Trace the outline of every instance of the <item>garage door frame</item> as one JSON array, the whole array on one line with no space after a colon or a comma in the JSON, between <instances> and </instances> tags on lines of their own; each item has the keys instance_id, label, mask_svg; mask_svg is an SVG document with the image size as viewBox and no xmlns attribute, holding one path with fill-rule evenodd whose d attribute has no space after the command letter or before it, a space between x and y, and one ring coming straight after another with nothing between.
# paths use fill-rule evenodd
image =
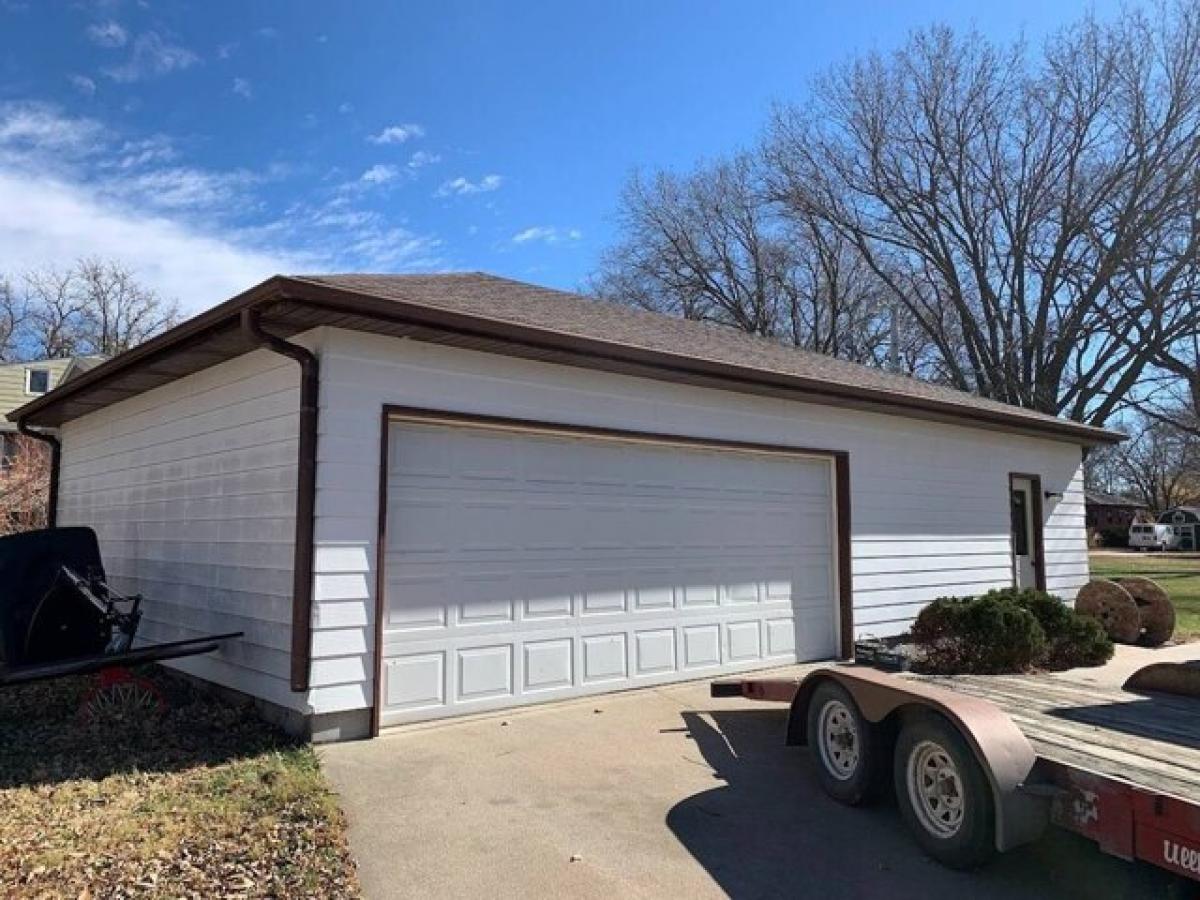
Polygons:
<instances>
[{"instance_id":1,"label":"garage door frame","mask_svg":"<svg viewBox=\"0 0 1200 900\"><path fill-rule=\"evenodd\" d=\"M852 657L853 629L849 453L845 451L787 445L736 441L633 430L619 429L518 418L456 412L429 408L384 404L381 412L374 622L374 648L371 727L372 736L379 735L382 710L383 628L386 578L384 550L387 536L388 480L390 425L399 422L530 432L544 435L644 442L684 448L735 451L824 459L831 461L833 470L834 572L837 601L839 657L844 660Z\"/></svg>"}]
</instances>

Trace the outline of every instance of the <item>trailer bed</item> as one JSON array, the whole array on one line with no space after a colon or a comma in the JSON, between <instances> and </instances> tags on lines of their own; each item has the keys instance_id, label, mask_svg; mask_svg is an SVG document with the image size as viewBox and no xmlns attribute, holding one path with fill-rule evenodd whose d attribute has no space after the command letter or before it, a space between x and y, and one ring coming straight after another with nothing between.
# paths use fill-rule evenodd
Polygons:
<instances>
[{"instance_id":1,"label":"trailer bed","mask_svg":"<svg viewBox=\"0 0 1200 900\"><path fill-rule=\"evenodd\" d=\"M1200 803L1200 701L1166 694L1139 695L1051 675L923 676L903 676L991 701L1005 711L1025 735L1040 756L1074 768L1087 770L1135 784L1152 791Z\"/></svg>"}]
</instances>

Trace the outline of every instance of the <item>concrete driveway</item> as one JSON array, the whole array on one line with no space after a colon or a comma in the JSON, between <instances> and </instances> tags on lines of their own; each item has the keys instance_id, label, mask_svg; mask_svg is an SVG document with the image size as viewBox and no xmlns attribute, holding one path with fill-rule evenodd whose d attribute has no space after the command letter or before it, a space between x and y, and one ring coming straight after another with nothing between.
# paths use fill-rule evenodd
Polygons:
<instances>
[{"instance_id":1,"label":"concrete driveway","mask_svg":"<svg viewBox=\"0 0 1200 900\"><path fill-rule=\"evenodd\" d=\"M1004 856L973 875L949 871L925 859L910 841L893 805L858 811L838 806L821 793L806 751L781 746L785 711L778 706L709 698L707 682L695 682L428 726L408 726L373 741L326 746L320 754L350 820L350 836L368 898L415 897L734 897L894 898L1167 897L1170 879L1153 869L1105 857L1084 840L1053 830L1039 843Z\"/></svg>"}]
</instances>

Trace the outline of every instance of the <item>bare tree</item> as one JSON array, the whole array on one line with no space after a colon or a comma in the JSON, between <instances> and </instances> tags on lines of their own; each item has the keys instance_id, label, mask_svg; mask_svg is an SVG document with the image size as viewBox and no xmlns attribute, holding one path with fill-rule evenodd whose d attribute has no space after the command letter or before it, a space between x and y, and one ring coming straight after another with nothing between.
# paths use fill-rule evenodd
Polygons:
<instances>
[{"instance_id":1,"label":"bare tree","mask_svg":"<svg viewBox=\"0 0 1200 900\"><path fill-rule=\"evenodd\" d=\"M80 341L89 353L110 356L123 352L177 323L180 318L178 304L164 300L136 281L131 271L114 262L91 258L79 261L74 272L84 299L81 318Z\"/></svg>"},{"instance_id":2,"label":"bare tree","mask_svg":"<svg viewBox=\"0 0 1200 900\"><path fill-rule=\"evenodd\" d=\"M0 464L0 536L45 527L47 519L50 464L48 447L43 443L23 436L7 435L5 440L12 442L11 448Z\"/></svg>"},{"instance_id":3,"label":"bare tree","mask_svg":"<svg viewBox=\"0 0 1200 900\"><path fill-rule=\"evenodd\" d=\"M811 104L777 110L765 150L773 196L799 220L816 219L832 228L855 248L896 303L902 305L932 341L939 375L960 388L1011 403L1102 425L1161 354L1195 332L1200 314L1192 297L1200 226L1200 6L1184 4L1160 10L1154 19L1129 11L1107 26L1088 18L1051 39L1035 62L1022 44L1001 48L976 35L960 36L943 27L919 33L890 58L871 54L818 82Z\"/></svg>"},{"instance_id":4,"label":"bare tree","mask_svg":"<svg viewBox=\"0 0 1200 900\"><path fill-rule=\"evenodd\" d=\"M1090 453L1087 468L1089 481L1093 487L1115 493L1134 494L1153 510L1160 512L1175 506L1200 502L1200 439L1186 431L1160 421L1149 420L1132 429L1134 437L1123 444Z\"/></svg>"},{"instance_id":5,"label":"bare tree","mask_svg":"<svg viewBox=\"0 0 1200 900\"><path fill-rule=\"evenodd\" d=\"M605 255L592 289L602 297L696 320L712 322L788 342L799 347L863 362L882 363L889 350L894 310L875 277L850 241L816 217L781 219L764 194L759 159L746 154L700 168L686 177L660 172L648 180L634 175L623 192L619 216L624 239Z\"/></svg>"},{"instance_id":6,"label":"bare tree","mask_svg":"<svg viewBox=\"0 0 1200 900\"><path fill-rule=\"evenodd\" d=\"M18 333L24 321L24 306L8 279L0 275L0 363L12 360L17 350Z\"/></svg>"},{"instance_id":7,"label":"bare tree","mask_svg":"<svg viewBox=\"0 0 1200 900\"><path fill-rule=\"evenodd\" d=\"M83 354L116 355L175 324L181 319L177 303L160 298L152 291L139 284L131 271L115 261L82 259L69 269L47 268L26 273L23 279L24 294L13 308L21 315L14 320L12 344L17 353L28 358L56 358ZM0 339L3 326L0 317Z\"/></svg>"},{"instance_id":8,"label":"bare tree","mask_svg":"<svg viewBox=\"0 0 1200 900\"><path fill-rule=\"evenodd\" d=\"M24 347L24 355L30 358L58 358L72 356L79 351L84 300L74 271L47 268L26 273L23 278L24 288L23 303L27 312L23 330L18 340Z\"/></svg>"}]
</instances>

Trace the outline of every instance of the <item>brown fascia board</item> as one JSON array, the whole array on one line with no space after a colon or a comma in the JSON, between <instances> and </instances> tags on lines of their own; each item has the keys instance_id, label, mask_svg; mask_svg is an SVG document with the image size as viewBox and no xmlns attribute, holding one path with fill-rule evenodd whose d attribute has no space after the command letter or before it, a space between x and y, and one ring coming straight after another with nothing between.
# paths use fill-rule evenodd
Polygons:
<instances>
[{"instance_id":1,"label":"brown fascia board","mask_svg":"<svg viewBox=\"0 0 1200 900\"><path fill-rule=\"evenodd\" d=\"M141 362L165 356L182 344L199 342L207 334L230 327L242 309L284 300L313 306L342 314L411 324L483 340L565 355L580 364L612 369L633 365L652 377L675 376L669 380L703 380L713 386L831 405L1067 440L1085 445L1113 444L1126 438L1121 432L1060 420L1042 420L871 388L831 383L812 378L771 372L562 332L547 330L389 298L382 298L299 278L276 276L126 353L116 357L8 414L10 421L23 418L36 425L39 414Z\"/></svg>"},{"instance_id":2,"label":"brown fascia board","mask_svg":"<svg viewBox=\"0 0 1200 900\"><path fill-rule=\"evenodd\" d=\"M65 402L88 388L101 384L114 376L138 365L163 357L182 346L203 340L208 335L237 326L240 310L278 297L281 276L274 276L252 288L117 356L57 387L52 391L8 413L7 418L12 422L25 418L30 424L39 425L37 418L39 413Z\"/></svg>"},{"instance_id":3,"label":"brown fascia board","mask_svg":"<svg viewBox=\"0 0 1200 900\"><path fill-rule=\"evenodd\" d=\"M486 339L497 339L531 347L565 351L580 356L634 363L652 369L691 373L725 383L727 388L744 389L757 385L773 388L772 396L804 395L803 399L826 405L844 406L895 415L899 411L924 413L945 422L962 424L964 420L1005 431L1044 436L1051 435L1090 445L1116 443L1126 439L1124 433L1063 420L1039 420L986 409L967 407L877 389L835 384L826 381L702 359L561 332L550 331L387 298L379 298L303 279L285 278L284 298L315 304L338 312L413 323Z\"/></svg>"}]
</instances>

